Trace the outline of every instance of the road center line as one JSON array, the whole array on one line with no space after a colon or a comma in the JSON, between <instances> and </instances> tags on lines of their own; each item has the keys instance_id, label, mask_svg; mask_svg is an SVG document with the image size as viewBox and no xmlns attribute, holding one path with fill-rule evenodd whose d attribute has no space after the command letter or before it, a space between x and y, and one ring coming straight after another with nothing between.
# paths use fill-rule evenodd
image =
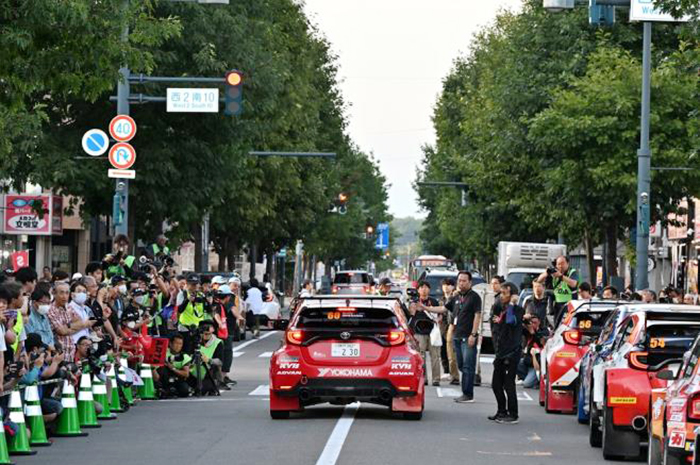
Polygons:
<instances>
[{"instance_id":1,"label":"road center line","mask_svg":"<svg viewBox=\"0 0 700 465\"><path fill-rule=\"evenodd\" d=\"M335 465L338 459L340 453L351 427L360 404L356 402L346 406L342 414L332 432L323 450L321 455L315 465Z\"/></svg>"},{"instance_id":2,"label":"road center line","mask_svg":"<svg viewBox=\"0 0 700 465\"><path fill-rule=\"evenodd\" d=\"M277 333L277 331L271 331L269 332L264 334L257 339L252 339L241 344L233 348L233 352L236 352L241 350L249 345L262 340L272 335Z\"/></svg>"}]
</instances>

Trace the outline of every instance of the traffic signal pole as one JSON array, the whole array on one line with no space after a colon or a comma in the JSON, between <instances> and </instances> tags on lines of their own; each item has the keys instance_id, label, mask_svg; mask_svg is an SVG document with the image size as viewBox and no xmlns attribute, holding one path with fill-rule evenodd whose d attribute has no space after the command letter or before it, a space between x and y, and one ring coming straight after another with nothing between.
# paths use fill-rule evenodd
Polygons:
<instances>
[{"instance_id":1,"label":"traffic signal pole","mask_svg":"<svg viewBox=\"0 0 700 465\"><path fill-rule=\"evenodd\" d=\"M650 220L650 169L651 165L650 132L650 107L651 85L651 43L652 23L647 21L643 23L643 63L641 109L640 147L637 153L638 165L637 214L636 257L635 282L636 291L649 288L648 275L648 255Z\"/></svg>"},{"instance_id":2,"label":"traffic signal pole","mask_svg":"<svg viewBox=\"0 0 700 465\"><path fill-rule=\"evenodd\" d=\"M114 224L114 235L122 234L128 236L129 188L129 179L116 179L115 188L115 196L121 196L121 208L123 212L122 221ZM129 80L130 70L126 64L119 70L120 78L117 88L117 115L129 115L130 111L129 99L130 95L130 89ZM128 25L125 25L121 35L121 41L125 43L128 41L129 29ZM123 0L122 9L125 12L129 9L129 0Z\"/></svg>"}]
</instances>

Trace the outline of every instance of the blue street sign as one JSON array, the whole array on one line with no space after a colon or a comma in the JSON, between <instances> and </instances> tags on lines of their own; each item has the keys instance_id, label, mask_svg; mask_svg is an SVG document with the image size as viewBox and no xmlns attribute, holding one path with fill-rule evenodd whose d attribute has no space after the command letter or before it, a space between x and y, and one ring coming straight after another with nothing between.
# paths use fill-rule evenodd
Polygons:
<instances>
[{"instance_id":1,"label":"blue street sign","mask_svg":"<svg viewBox=\"0 0 700 465\"><path fill-rule=\"evenodd\" d=\"M84 151L91 156L99 156L105 153L109 146L109 140L107 135L104 131L97 129L91 129L85 133L82 139L82 146Z\"/></svg>"},{"instance_id":2,"label":"blue street sign","mask_svg":"<svg viewBox=\"0 0 700 465\"><path fill-rule=\"evenodd\" d=\"M377 238L375 248L381 250L387 250L389 247L389 223L378 223L376 231Z\"/></svg>"},{"instance_id":3,"label":"blue street sign","mask_svg":"<svg viewBox=\"0 0 700 465\"><path fill-rule=\"evenodd\" d=\"M287 254L287 250L286 248L282 248L278 253L278 257L283 258L285 258Z\"/></svg>"}]
</instances>

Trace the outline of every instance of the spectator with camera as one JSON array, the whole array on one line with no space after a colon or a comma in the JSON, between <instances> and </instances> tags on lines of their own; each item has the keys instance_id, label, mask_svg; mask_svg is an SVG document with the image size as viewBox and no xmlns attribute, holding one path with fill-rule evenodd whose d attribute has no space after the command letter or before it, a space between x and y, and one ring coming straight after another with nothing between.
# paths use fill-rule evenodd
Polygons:
<instances>
[{"instance_id":1,"label":"spectator with camera","mask_svg":"<svg viewBox=\"0 0 700 465\"><path fill-rule=\"evenodd\" d=\"M239 323L245 321L238 311L236 307L231 305L231 301L235 296L229 286L225 284L219 287L214 297L215 318L217 323L217 337L223 341L223 382L231 386L237 383L230 379L228 375L230 373L233 360L232 344L233 340L233 330Z\"/></svg>"},{"instance_id":2,"label":"spectator with camera","mask_svg":"<svg viewBox=\"0 0 700 465\"><path fill-rule=\"evenodd\" d=\"M542 322L540 318L537 314L527 312L523 318L523 337L524 347L522 357L519 362L517 372L522 384L524 388L536 388L539 384L539 375L540 371L539 358L539 354L544 346L548 333L547 329L541 326Z\"/></svg>"},{"instance_id":3,"label":"spectator with camera","mask_svg":"<svg viewBox=\"0 0 700 465\"><path fill-rule=\"evenodd\" d=\"M30 384L31 382L49 380L59 375L59 369L64 360L64 356L44 343L40 335L29 332L25 343L25 347L30 366L34 364L38 366L37 378L32 381L22 380L22 384ZM49 423L54 422L62 412L63 408L60 400L50 394L56 389L55 385L37 386L44 422Z\"/></svg>"},{"instance_id":4,"label":"spectator with camera","mask_svg":"<svg viewBox=\"0 0 700 465\"><path fill-rule=\"evenodd\" d=\"M415 301L410 303L409 310L411 317L409 321L409 325L413 330L419 346L419 350L423 358L425 367L427 363L426 353L429 353L431 365L431 377L433 386L439 386L441 377L440 364L440 348L442 344L438 323L439 317L435 314L445 313L448 311L443 307L441 307L438 301L430 296L430 283L427 281L422 281L418 283L418 297ZM426 375L425 384L428 385L428 378ZM424 372L427 374L427 367Z\"/></svg>"},{"instance_id":5,"label":"spectator with camera","mask_svg":"<svg viewBox=\"0 0 700 465\"><path fill-rule=\"evenodd\" d=\"M48 316L49 311L51 307L51 294L44 286L37 286L31 295L29 316L25 329L27 333L34 333L38 335L43 343L50 348L54 348L54 336Z\"/></svg>"},{"instance_id":6,"label":"spectator with camera","mask_svg":"<svg viewBox=\"0 0 700 465\"><path fill-rule=\"evenodd\" d=\"M109 306L105 305L105 300L109 289L105 286L100 286L93 276L87 276L83 278L82 283L87 290L88 298L85 305L89 308L96 322L93 328L101 339L100 344L100 352L105 352L105 345L108 341L112 346L118 347L119 339L117 334L118 326L118 320Z\"/></svg>"},{"instance_id":7,"label":"spectator with camera","mask_svg":"<svg viewBox=\"0 0 700 465\"><path fill-rule=\"evenodd\" d=\"M179 316L178 323L178 330L183 337L185 352L191 353L196 342L191 334L193 328L197 328L205 317L205 304L206 300L204 294L199 291L200 280L196 274L192 273L186 277L186 286L180 291L176 303Z\"/></svg>"},{"instance_id":8,"label":"spectator with camera","mask_svg":"<svg viewBox=\"0 0 700 465\"><path fill-rule=\"evenodd\" d=\"M492 306L491 315L493 332L492 336L495 348L495 357L493 367L492 389L497 400L497 413L487 418L502 424L514 424L519 422L518 404L515 383L515 379L522 348L523 326L523 318L525 310L517 304L518 290L514 284L506 282L501 285L500 299Z\"/></svg>"},{"instance_id":9,"label":"spectator with camera","mask_svg":"<svg viewBox=\"0 0 700 465\"><path fill-rule=\"evenodd\" d=\"M130 277L134 269L136 262L136 258L128 252L130 242L127 236L122 234L117 234L113 240L113 249L112 253L105 256L103 260L102 267L106 272L106 277L109 278L116 275Z\"/></svg>"},{"instance_id":10,"label":"spectator with camera","mask_svg":"<svg viewBox=\"0 0 700 465\"><path fill-rule=\"evenodd\" d=\"M190 381L192 358L190 355L183 352L183 337L179 334L175 334L170 341L164 365L154 372L154 380L159 388L160 398L177 397L188 397L190 393Z\"/></svg>"},{"instance_id":11,"label":"spectator with camera","mask_svg":"<svg viewBox=\"0 0 700 465\"><path fill-rule=\"evenodd\" d=\"M460 385L460 374L457 361L454 344L454 337L455 325L453 324L455 316L452 312L448 311L442 316L441 325L441 330L443 342L441 357L443 361L443 369L445 373L450 373L450 385ZM452 278L445 278L442 282L442 290L443 296L441 304L443 306L453 297L456 287L456 281Z\"/></svg>"},{"instance_id":12,"label":"spectator with camera","mask_svg":"<svg viewBox=\"0 0 700 465\"><path fill-rule=\"evenodd\" d=\"M571 267L568 257L562 255L555 260L554 265L550 267L537 278L539 282L545 284L551 281L551 287L554 293L554 304L553 309L554 317L554 327L558 326L559 323L566 310L567 304L576 297L579 278L577 270Z\"/></svg>"},{"instance_id":13,"label":"spectator with camera","mask_svg":"<svg viewBox=\"0 0 700 465\"><path fill-rule=\"evenodd\" d=\"M195 359L191 371L193 378L192 382L196 384L201 383L201 394L213 394L217 393L219 389L231 390L223 381L222 367L223 365L223 344L221 340L215 336L215 328L213 323L206 321L199 326L200 336L200 340L197 348L201 359L201 363L198 367Z\"/></svg>"}]
</instances>

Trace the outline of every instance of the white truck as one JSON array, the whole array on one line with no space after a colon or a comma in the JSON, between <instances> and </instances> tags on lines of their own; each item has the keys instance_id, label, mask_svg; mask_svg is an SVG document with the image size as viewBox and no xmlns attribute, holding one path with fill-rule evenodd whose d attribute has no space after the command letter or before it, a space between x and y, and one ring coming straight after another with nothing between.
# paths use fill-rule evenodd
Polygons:
<instances>
[{"instance_id":1,"label":"white truck","mask_svg":"<svg viewBox=\"0 0 700 465\"><path fill-rule=\"evenodd\" d=\"M511 282L518 286L518 289L522 289L523 284L529 284L550 266L555 259L562 255L566 255L567 250L566 245L560 244L514 242L505 242L503 241L498 243L498 267L497 274L504 277L506 281Z\"/></svg>"}]
</instances>

